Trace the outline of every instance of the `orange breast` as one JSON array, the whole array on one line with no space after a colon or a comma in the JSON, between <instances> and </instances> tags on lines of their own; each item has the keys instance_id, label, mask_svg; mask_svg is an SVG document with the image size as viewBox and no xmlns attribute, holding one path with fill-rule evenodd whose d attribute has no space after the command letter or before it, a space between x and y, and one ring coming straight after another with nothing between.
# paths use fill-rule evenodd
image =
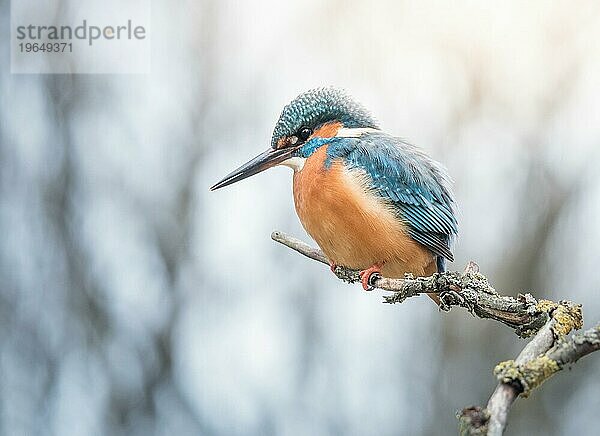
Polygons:
<instances>
[{"instance_id":1,"label":"orange breast","mask_svg":"<svg viewBox=\"0 0 600 436\"><path fill-rule=\"evenodd\" d=\"M348 170L340 160L334 160L329 170L324 167L326 156L326 146L322 146L307 159L302 170L294 174L294 196L296 211L304 227L332 262L355 269L365 269L376 264L382 264L382 275L389 277L402 277L407 271L419 276L428 275L436 271L434 256L423 246L409 237L404 223L395 215L391 205L369 189L369 176L363 171L356 169Z\"/></svg>"}]
</instances>

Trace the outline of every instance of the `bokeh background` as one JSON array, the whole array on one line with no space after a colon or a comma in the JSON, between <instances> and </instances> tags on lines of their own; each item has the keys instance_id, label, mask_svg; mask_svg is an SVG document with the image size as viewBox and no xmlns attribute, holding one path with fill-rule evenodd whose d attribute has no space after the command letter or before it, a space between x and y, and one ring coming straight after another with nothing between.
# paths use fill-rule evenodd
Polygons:
<instances>
[{"instance_id":1,"label":"bokeh background","mask_svg":"<svg viewBox=\"0 0 600 436\"><path fill-rule=\"evenodd\" d=\"M0 44L0 431L4 435L189 435L438 435L456 433L455 412L470 404L485 404L495 385L491 370L497 362L515 356L525 343L507 329L459 311L440 313L426 297L395 306L381 304L381 294L341 283L324 267L271 242L269 233L276 228L307 239L293 211L290 169L280 168L211 194L207 188L225 173L267 147L281 107L302 90L329 84L344 87L374 112L385 129L423 147L450 169L460 207L460 233L453 268L462 269L468 259L476 260L498 290L512 294L529 291L540 297L573 299L583 304L587 327L600 320L598 249L600 242L600 4L595 1L412 2L400 1L284 1L244 2L213 0L173 2L152 0L152 69L149 75L10 75L9 44ZM595 434L600 423L600 358L592 355L550 381L528 399L515 403L507 435ZM1 40L9 41L9 1L0 1ZM77 2L63 2L63 12Z\"/></svg>"}]
</instances>

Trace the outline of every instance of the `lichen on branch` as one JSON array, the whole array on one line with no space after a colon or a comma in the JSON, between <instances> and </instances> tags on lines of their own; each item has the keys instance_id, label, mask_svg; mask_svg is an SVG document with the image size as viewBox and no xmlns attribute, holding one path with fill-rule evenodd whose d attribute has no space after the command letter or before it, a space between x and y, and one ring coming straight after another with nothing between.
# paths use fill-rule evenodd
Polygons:
<instances>
[{"instance_id":1,"label":"lichen on branch","mask_svg":"<svg viewBox=\"0 0 600 436\"><path fill-rule=\"evenodd\" d=\"M574 304L568 301L554 302L547 300L536 300L530 293L513 296L501 295L493 288L474 262L469 262L464 272L449 272L436 273L428 277L415 277L409 274L402 278L388 278L374 275L370 284L375 288L393 292L393 295L384 296L384 302L391 304L403 303L408 298L424 294L438 294L440 299L440 310L447 311L454 307L462 307L477 317L496 320L514 329L516 334L521 337L528 337L536 333L549 320L552 313L557 310L565 313L564 323L568 322L566 314L573 314ZM314 260L328 265L329 261L322 251L280 231L274 231L271 236L273 240L286 246ZM350 283L359 282L359 271L336 265L334 272L338 278Z\"/></svg>"},{"instance_id":2,"label":"lichen on branch","mask_svg":"<svg viewBox=\"0 0 600 436\"><path fill-rule=\"evenodd\" d=\"M600 349L600 324L593 329L567 337L571 331L583 328L582 306L566 300L556 302L542 299L538 300L528 293L515 296L502 295L493 288L474 262L469 262L464 271L436 273L429 277L415 277L409 274L402 278L389 278L373 275L369 284L375 288L393 292L393 295L384 296L384 302L391 304L403 303L408 298L423 294L437 294L440 300L439 309L446 312L453 307L462 307L476 317L496 320L510 327L521 337L534 336L515 359L499 363L493 371L499 382L486 407L467 407L458 414L460 435L501 435L505 429L511 404L520 396L526 397L546 380L569 364L573 363L583 356ZM314 260L327 264L331 264L322 251L284 233L276 231L271 234L272 239ZM335 266L334 272L338 278L350 283L359 282L359 272L342 266Z\"/></svg>"},{"instance_id":3,"label":"lichen on branch","mask_svg":"<svg viewBox=\"0 0 600 436\"><path fill-rule=\"evenodd\" d=\"M513 360L499 363L493 371L500 383L516 383L523 397L528 397L532 390L538 387L554 374L563 369L565 365L574 363L580 358L600 348L600 324L586 332L575 334L569 339L561 337L553 347L546 352L520 365Z\"/></svg>"}]
</instances>

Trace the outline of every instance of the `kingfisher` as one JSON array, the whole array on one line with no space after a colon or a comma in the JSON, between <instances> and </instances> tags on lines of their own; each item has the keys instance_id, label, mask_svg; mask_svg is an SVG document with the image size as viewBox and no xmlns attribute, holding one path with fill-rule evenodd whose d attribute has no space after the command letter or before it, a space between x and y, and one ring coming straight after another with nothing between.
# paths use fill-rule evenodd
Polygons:
<instances>
[{"instance_id":1,"label":"kingfisher","mask_svg":"<svg viewBox=\"0 0 600 436\"><path fill-rule=\"evenodd\" d=\"M457 220L450 178L445 168L421 149L402 139L382 131L370 112L341 89L328 87L309 90L301 94L285 106L274 129L270 146L266 151L234 170L213 186L211 190L219 189L278 165L293 168L293 193L296 212L304 228L329 259L333 272L338 265L359 271L363 288L370 291L373 274L393 278L402 278L407 272L417 277L445 271L447 261L453 261L452 245L457 233Z\"/></svg>"}]
</instances>

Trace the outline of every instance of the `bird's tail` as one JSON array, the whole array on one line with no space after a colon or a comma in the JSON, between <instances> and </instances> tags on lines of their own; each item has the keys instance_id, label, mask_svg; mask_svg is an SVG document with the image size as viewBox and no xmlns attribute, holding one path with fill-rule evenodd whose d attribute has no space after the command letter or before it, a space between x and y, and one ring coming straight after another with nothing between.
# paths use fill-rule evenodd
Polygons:
<instances>
[{"instance_id":1,"label":"bird's tail","mask_svg":"<svg viewBox=\"0 0 600 436\"><path fill-rule=\"evenodd\" d=\"M445 258L441 256L437 256L436 258L436 262L437 272L441 272L439 273L445 272L446 268L446 260ZM426 294L439 306L440 304L440 300L438 294L430 293Z\"/></svg>"},{"instance_id":2,"label":"bird's tail","mask_svg":"<svg viewBox=\"0 0 600 436\"><path fill-rule=\"evenodd\" d=\"M441 256L437 256L436 262L437 264L437 272L441 273L446 271L446 260L445 258Z\"/></svg>"}]
</instances>

